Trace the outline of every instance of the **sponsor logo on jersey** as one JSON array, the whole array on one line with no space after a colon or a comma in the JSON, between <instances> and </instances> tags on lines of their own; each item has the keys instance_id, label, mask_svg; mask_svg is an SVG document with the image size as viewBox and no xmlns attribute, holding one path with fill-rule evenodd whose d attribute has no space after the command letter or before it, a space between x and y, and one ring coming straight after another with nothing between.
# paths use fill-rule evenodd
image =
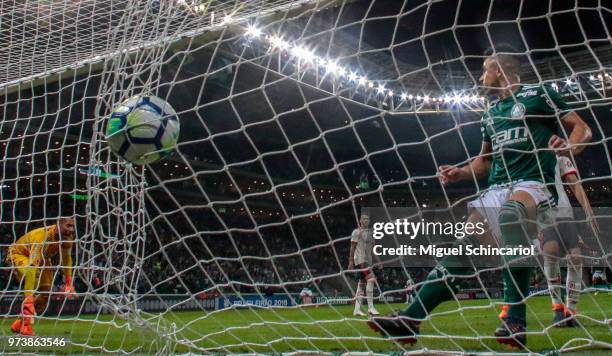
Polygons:
<instances>
[{"instance_id":1,"label":"sponsor logo on jersey","mask_svg":"<svg viewBox=\"0 0 612 356\"><path fill-rule=\"evenodd\" d=\"M523 117L526 111L526 109L525 105L521 103L516 103L512 108L511 113L511 117L515 119L518 119Z\"/></svg>"},{"instance_id":2,"label":"sponsor logo on jersey","mask_svg":"<svg viewBox=\"0 0 612 356\"><path fill-rule=\"evenodd\" d=\"M494 140L493 150L503 146L519 143L526 142L528 139L528 130L524 127L516 127L497 132L494 136Z\"/></svg>"},{"instance_id":3,"label":"sponsor logo on jersey","mask_svg":"<svg viewBox=\"0 0 612 356\"><path fill-rule=\"evenodd\" d=\"M537 90L533 90L533 89L531 90L526 90L521 92L516 95L518 97L528 97L537 95Z\"/></svg>"}]
</instances>

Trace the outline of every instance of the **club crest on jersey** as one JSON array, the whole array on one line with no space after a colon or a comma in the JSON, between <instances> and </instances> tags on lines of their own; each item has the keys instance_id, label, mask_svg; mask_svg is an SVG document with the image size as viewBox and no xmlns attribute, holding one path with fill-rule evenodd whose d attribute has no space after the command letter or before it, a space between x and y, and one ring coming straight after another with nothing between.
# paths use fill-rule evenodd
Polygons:
<instances>
[{"instance_id":1,"label":"club crest on jersey","mask_svg":"<svg viewBox=\"0 0 612 356\"><path fill-rule=\"evenodd\" d=\"M521 103L516 103L512 108L511 113L511 117L514 119L519 119L523 117L526 111L526 109L525 105Z\"/></svg>"}]
</instances>

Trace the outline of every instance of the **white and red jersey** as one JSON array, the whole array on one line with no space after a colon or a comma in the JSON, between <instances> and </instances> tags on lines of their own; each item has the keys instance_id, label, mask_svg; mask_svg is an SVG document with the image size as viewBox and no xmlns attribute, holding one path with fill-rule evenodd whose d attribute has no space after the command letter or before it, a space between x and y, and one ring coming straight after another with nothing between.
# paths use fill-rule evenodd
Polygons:
<instances>
[{"instance_id":1,"label":"white and red jersey","mask_svg":"<svg viewBox=\"0 0 612 356\"><path fill-rule=\"evenodd\" d=\"M352 232L351 239L351 243L356 243L354 254L354 261L355 267L363 263L367 264L368 266L372 266L372 250L374 243L374 239L371 230L366 228L357 228Z\"/></svg>"},{"instance_id":2,"label":"white and red jersey","mask_svg":"<svg viewBox=\"0 0 612 356\"><path fill-rule=\"evenodd\" d=\"M557 206L558 210L557 217L566 218L573 218L572 207L569 199L564 188L563 181L564 177L573 174L577 175L577 171L571 159L565 156L557 156L557 165L555 171L555 186L558 196L558 201Z\"/></svg>"}]
</instances>

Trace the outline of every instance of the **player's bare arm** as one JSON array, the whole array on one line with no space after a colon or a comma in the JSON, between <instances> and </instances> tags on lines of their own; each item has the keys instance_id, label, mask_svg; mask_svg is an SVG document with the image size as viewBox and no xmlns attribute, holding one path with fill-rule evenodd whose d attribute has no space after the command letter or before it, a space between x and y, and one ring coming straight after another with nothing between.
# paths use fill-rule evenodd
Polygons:
<instances>
[{"instance_id":1,"label":"player's bare arm","mask_svg":"<svg viewBox=\"0 0 612 356\"><path fill-rule=\"evenodd\" d=\"M582 118L576 112L570 112L564 116L561 120L562 125L565 132L569 133L567 140L557 135L552 135L549 141L549 147L556 150L565 151L570 150L572 155L578 154L582 152L586 146L583 144L590 141L592 137L592 132L590 128Z\"/></svg>"},{"instance_id":2,"label":"player's bare arm","mask_svg":"<svg viewBox=\"0 0 612 356\"><path fill-rule=\"evenodd\" d=\"M354 258L356 246L357 246L357 242L351 241L351 245L349 254L349 258L348 269L350 270L354 268Z\"/></svg>"},{"instance_id":3,"label":"player's bare arm","mask_svg":"<svg viewBox=\"0 0 612 356\"><path fill-rule=\"evenodd\" d=\"M356 231L353 231L351 235L351 243L350 247L349 256L348 269L351 270L354 268L354 261L355 253L358 243L357 239L356 238Z\"/></svg>"},{"instance_id":4,"label":"player's bare arm","mask_svg":"<svg viewBox=\"0 0 612 356\"><path fill-rule=\"evenodd\" d=\"M597 234L599 235L600 229L597 222L593 217L594 215L592 207L583 186L580 182L579 177L575 174L569 174L564 177L565 184L567 182L569 186L576 199L585 212L586 216L591 220L591 223Z\"/></svg>"},{"instance_id":5,"label":"player's bare arm","mask_svg":"<svg viewBox=\"0 0 612 356\"><path fill-rule=\"evenodd\" d=\"M470 163L461 167L457 167L449 165L441 165L439 168L441 181L444 185L470 179L475 176L477 179L485 177L489 174L491 163L491 155L492 150L490 142L483 142L481 146L481 150L478 156L473 159Z\"/></svg>"}]
</instances>

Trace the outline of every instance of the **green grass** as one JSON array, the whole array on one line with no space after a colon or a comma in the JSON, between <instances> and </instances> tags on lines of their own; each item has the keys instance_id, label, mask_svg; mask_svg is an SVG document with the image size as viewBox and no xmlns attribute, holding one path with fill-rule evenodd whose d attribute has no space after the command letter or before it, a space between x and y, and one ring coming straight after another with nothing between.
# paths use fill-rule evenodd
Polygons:
<instances>
[{"instance_id":1,"label":"green grass","mask_svg":"<svg viewBox=\"0 0 612 356\"><path fill-rule=\"evenodd\" d=\"M164 347L170 347L173 352L249 352L268 353L289 352L299 350L320 350L329 352L368 351L387 353L402 350L392 342L384 340L367 328L364 319L352 318L352 306L335 306L337 307L269 309L246 309L211 312L179 312L162 315L148 315L151 329L140 327L129 328L124 320L108 315L83 315L79 321L56 319L38 320L34 328L40 337L62 337L71 341L64 348L8 348L9 327L12 320L7 319L0 322L0 352L76 353L117 352L121 350L147 354L159 352ZM462 301L460 311L456 302L448 302L440 306L431 320L422 324L420 341L410 349L465 351L505 351L490 335L498 324L497 311L487 300ZM528 345L531 351L540 353L589 344L589 340L612 344L612 294L599 293L598 295L583 295L579 305L583 328L570 329L548 328L551 319L550 302L548 297L531 298L529 302L529 328ZM157 325L166 325L163 329L176 335L180 343L166 343L156 331ZM585 354L611 354L612 350L604 345L591 344L587 350L581 349ZM378 307L384 313L404 305L397 304ZM608 325L601 324L607 320Z\"/></svg>"}]
</instances>

